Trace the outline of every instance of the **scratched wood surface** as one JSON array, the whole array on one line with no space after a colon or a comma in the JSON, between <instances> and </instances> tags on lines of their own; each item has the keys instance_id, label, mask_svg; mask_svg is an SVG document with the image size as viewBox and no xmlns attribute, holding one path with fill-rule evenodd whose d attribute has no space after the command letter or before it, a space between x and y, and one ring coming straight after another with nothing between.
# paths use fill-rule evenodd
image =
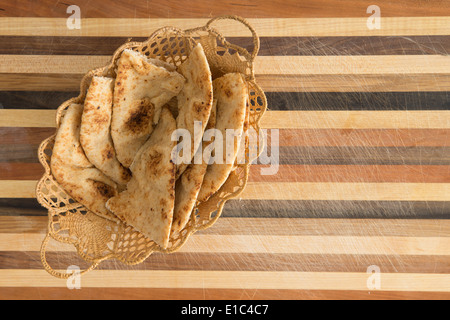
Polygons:
<instances>
[{"instance_id":1,"label":"scratched wood surface","mask_svg":"<svg viewBox=\"0 0 450 320\"><path fill-rule=\"evenodd\" d=\"M331 0L302 1L208 1L204 0L100 1L73 0L69 3L52 0L0 1L0 299L412 299L450 299L450 7L447 0L386 1ZM275 175L263 175L261 170L268 165L257 164L252 167L247 188L240 198L228 202L221 218L212 228L195 234L179 252L168 255L154 254L141 264L133 267L109 260L81 279L81 290L68 290L65 281L51 277L42 268L39 251L47 226L47 213L35 200L34 188L43 171L35 153L41 141L55 132L55 110L64 101L78 94L80 79L87 70L104 65L115 49L129 39L143 40L157 28L168 24L186 28L204 24L211 16L236 13L248 19L261 37L261 50L256 62L256 78L268 97L269 110L262 122L263 128L280 130L278 142L268 133L269 148L279 147L279 169ZM54 268L65 269L71 265L86 266L72 247L50 242L49 262ZM220 25L231 42L251 48L248 35L235 25ZM80 31L66 28L68 5L79 5L82 19ZM367 6L377 4L381 10L381 29L369 30ZM369 266L377 266L381 272L379 289L368 286Z\"/></svg>"}]
</instances>

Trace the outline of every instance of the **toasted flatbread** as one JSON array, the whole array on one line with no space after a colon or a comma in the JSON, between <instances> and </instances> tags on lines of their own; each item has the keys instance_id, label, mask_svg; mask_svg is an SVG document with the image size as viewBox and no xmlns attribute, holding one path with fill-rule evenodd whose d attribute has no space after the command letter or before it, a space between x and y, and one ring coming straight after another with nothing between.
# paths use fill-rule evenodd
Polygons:
<instances>
[{"instance_id":1,"label":"toasted flatbread","mask_svg":"<svg viewBox=\"0 0 450 320\"><path fill-rule=\"evenodd\" d=\"M175 193L175 175L176 167L173 161L173 151L176 146L176 142L171 140L171 134L176 128L175 119L167 108L163 108L161 114L159 122L148 141L139 150L130 168L132 172L132 177L127 186L127 190L112 198L106 204L107 208L113 212L122 220L133 227L163 248L168 246L170 232L173 216Z\"/></svg>"},{"instance_id":2,"label":"toasted flatbread","mask_svg":"<svg viewBox=\"0 0 450 320\"><path fill-rule=\"evenodd\" d=\"M212 195L217 192L227 179L230 173L233 169L240 145L244 127L248 96L247 88L242 76L238 73L229 73L213 81L214 93L214 99L217 99L217 114L216 129L222 133L223 139L223 155L222 159L216 159L208 167L197 199L202 202L207 200ZM233 152L228 152L227 149L226 129L234 129L236 137L228 143L233 146Z\"/></svg>"},{"instance_id":3,"label":"toasted flatbread","mask_svg":"<svg viewBox=\"0 0 450 320\"><path fill-rule=\"evenodd\" d=\"M136 153L149 137L159 119L162 107L181 91L186 80L178 72L167 69L162 61L149 60L143 55L132 50L126 49L119 58L114 90L113 110L111 128L111 133L118 160L127 168L131 165Z\"/></svg>"},{"instance_id":4,"label":"toasted flatbread","mask_svg":"<svg viewBox=\"0 0 450 320\"><path fill-rule=\"evenodd\" d=\"M51 159L51 168L53 176L60 185L73 199L82 204L91 211L105 218L112 220L118 220L115 216L105 208L105 204L107 200L117 194L117 184L92 165L86 156L79 141L81 119L83 111L83 105L77 104L72 104L68 109L62 121L57 133Z\"/></svg>"},{"instance_id":5,"label":"toasted flatbread","mask_svg":"<svg viewBox=\"0 0 450 320\"><path fill-rule=\"evenodd\" d=\"M182 230L188 222L194 207L197 201L197 197L200 190L209 161L210 154L203 155L203 151L212 141L203 141L202 145L203 146L196 151L199 153L198 157L203 162L199 163L192 162L186 169L176 183L175 194L175 205L171 232L176 233ZM208 123L205 129L206 130L214 128L216 124L216 100L214 100Z\"/></svg>"},{"instance_id":6,"label":"toasted flatbread","mask_svg":"<svg viewBox=\"0 0 450 320\"><path fill-rule=\"evenodd\" d=\"M131 177L129 170L123 166L116 158L116 154L110 132L113 94L114 82L114 78L100 77L94 76L89 87L85 100L81 123L80 136L80 141L86 156L93 165L119 185L126 185Z\"/></svg>"},{"instance_id":7,"label":"toasted flatbread","mask_svg":"<svg viewBox=\"0 0 450 320\"><path fill-rule=\"evenodd\" d=\"M201 44L198 44L191 52L186 60L180 65L179 70L186 79L186 83L180 93L177 97L178 101L177 129L186 129L190 134L190 155L187 156L189 160L184 163L177 163L177 179L191 162L194 155L201 144L201 139L209 118L213 101L213 93L211 73L208 62ZM194 130L195 122L202 122L198 130Z\"/></svg>"}]
</instances>

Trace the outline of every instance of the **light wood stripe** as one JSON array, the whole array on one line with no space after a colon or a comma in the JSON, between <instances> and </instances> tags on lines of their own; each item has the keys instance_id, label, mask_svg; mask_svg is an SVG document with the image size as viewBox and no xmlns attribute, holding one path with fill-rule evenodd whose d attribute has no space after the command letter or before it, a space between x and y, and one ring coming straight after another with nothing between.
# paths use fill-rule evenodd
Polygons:
<instances>
[{"instance_id":1,"label":"light wood stripe","mask_svg":"<svg viewBox=\"0 0 450 320\"><path fill-rule=\"evenodd\" d=\"M337 290L357 290L370 291L367 285L370 274L364 273L312 272L231 271L193 271L189 270L177 271L144 271L140 270L126 271L104 270L94 270L81 278L81 287L96 287L111 288L116 287L133 288L206 288L241 289L294 289ZM380 273L381 290L388 291L430 291L450 292L450 277L445 274L395 273ZM0 270L0 287L66 287L67 281L52 277L42 270Z\"/></svg>"},{"instance_id":2,"label":"light wood stripe","mask_svg":"<svg viewBox=\"0 0 450 320\"><path fill-rule=\"evenodd\" d=\"M409 129L450 129L450 111L445 110L443 111L267 111L261 121L261 127L269 129ZM0 127L53 127L56 125L55 118L56 112L54 110L0 109Z\"/></svg>"},{"instance_id":3,"label":"light wood stripe","mask_svg":"<svg viewBox=\"0 0 450 320\"><path fill-rule=\"evenodd\" d=\"M420 237L362 236L327 236L323 235L299 236L257 235L218 235L197 233L192 236L178 252L193 253L205 252L220 253L268 253L291 254L356 254L361 255L366 254L381 255L433 255L446 256L450 255L450 237ZM9 233L0 235L0 251L39 251L44 235L40 234L21 234ZM71 245L51 241L47 247L48 251L74 252L75 248Z\"/></svg>"},{"instance_id":4,"label":"light wood stripe","mask_svg":"<svg viewBox=\"0 0 450 320\"><path fill-rule=\"evenodd\" d=\"M426 128L450 128L450 111L287 111L270 111L262 118L261 123L262 128L272 129L273 128L287 128L292 129L296 128L309 129L318 129L322 128L335 129L343 129L347 128L356 129L383 128L383 129Z\"/></svg>"},{"instance_id":5,"label":"light wood stripe","mask_svg":"<svg viewBox=\"0 0 450 320\"><path fill-rule=\"evenodd\" d=\"M428 73L439 74L445 74L450 73L450 57L439 55L380 55L378 56L261 56L256 58L255 65L255 73L261 75L301 75L332 74L336 75L359 74L424 74ZM0 61L4 62L0 66L0 73L6 73L77 74L83 74L90 70L107 65L110 60L110 56L54 55L0 55Z\"/></svg>"},{"instance_id":6,"label":"light wood stripe","mask_svg":"<svg viewBox=\"0 0 450 320\"><path fill-rule=\"evenodd\" d=\"M221 217L214 227L200 231L196 235L204 234L229 236L233 235L251 235L256 234L262 236L266 235L297 236L334 236L397 237L450 237L450 219L362 219L304 218L262 218L240 217L229 218ZM47 231L48 217L44 216L0 216L0 234L39 234L43 235Z\"/></svg>"},{"instance_id":7,"label":"light wood stripe","mask_svg":"<svg viewBox=\"0 0 450 320\"><path fill-rule=\"evenodd\" d=\"M22 110L14 109L0 109L0 127L39 127L52 128L56 126L56 110L30 110L26 109Z\"/></svg>"},{"instance_id":8,"label":"light wood stripe","mask_svg":"<svg viewBox=\"0 0 450 320\"><path fill-rule=\"evenodd\" d=\"M248 200L253 199L264 200L340 200L381 201L449 201L450 197L450 184L444 183L326 183L304 182L281 182L277 183L248 183L240 198Z\"/></svg>"},{"instance_id":9,"label":"light wood stripe","mask_svg":"<svg viewBox=\"0 0 450 320\"><path fill-rule=\"evenodd\" d=\"M380 92L412 92L423 91L436 92L449 91L450 85L450 74L434 74L398 74L368 75L327 75L256 75L256 80L265 92ZM65 74L46 74L0 73L0 90L5 91L78 91L80 87L80 82L83 75Z\"/></svg>"},{"instance_id":10,"label":"light wood stripe","mask_svg":"<svg viewBox=\"0 0 450 320\"><path fill-rule=\"evenodd\" d=\"M449 91L450 85L450 74L394 74L372 75L343 75L257 75L256 80L265 92L370 92L397 92L428 91L432 92ZM32 85L39 87L39 82ZM69 87L63 84L62 87ZM6 84L7 88L11 87ZM58 86L58 82L54 85ZM2 85L0 80L0 86Z\"/></svg>"},{"instance_id":11,"label":"light wood stripe","mask_svg":"<svg viewBox=\"0 0 450 320\"><path fill-rule=\"evenodd\" d=\"M450 35L450 17L382 17L382 28L371 30L367 28L367 17L361 18L276 18L248 19L260 36L271 37L313 36L381 36L412 35ZM169 25L184 29L205 25L208 19L160 19L156 18L150 19L110 18L94 18L82 19L81 30L69 30L66 26L66 18L43 18L3 17L0 21L0 35L35 36L107 36L142 37L148 36L156 29ZM214 25L220 30L225 30L224 36L247 36L251 34L239 24L227 22L226 28L221 28L221 22Z\"/></svg>"},{"instance_id":12,"label":"light wood stripe","mask_svg":"<svg viewBox=\"0 0 450 320\"><path fill-rule=\"evenodd\" d=\"M0 198L35 198L36 194L35 190L37 185L37 181L31 180L0 180Z\"/></svg>"},{"instance_id":13,"label":"light wood stripe","mask_svg":"<svg viewBox=\"0 0 450 320\"><path fill-rule=\"evenodd\" d=\"M330 200L383 201L449 201L450 189L450 183L357 183L309 182L249 182L239 198L246 200ZM37 181L27 180L22 181L14 180L0 180L0 198L34 198Z\"/></svg>"}]
</instances>

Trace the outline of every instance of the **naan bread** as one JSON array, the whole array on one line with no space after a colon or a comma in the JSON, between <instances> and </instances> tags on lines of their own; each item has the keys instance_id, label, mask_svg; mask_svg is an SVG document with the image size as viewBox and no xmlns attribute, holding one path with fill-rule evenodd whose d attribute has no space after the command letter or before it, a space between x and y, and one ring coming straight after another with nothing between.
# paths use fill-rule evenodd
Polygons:
<instances>
[{"instance_id":1,"label":"naan bread","mask_svg":"<svg viewBox=\"0 0 450 320\"><path fill-rule=\"evenodd\" d=\"M196 157L201 158L202 162L200 163L191 163L176 182L175 195L175 205L171 232L176 233L182 230L188 222L194 207L196 203L198 194L202 185L203 180L209 161L210 154L203 155L203 151L212 141L203 141L202 148L198 149ZM214 128L216 124L216 100L214 100L208 123L205 130L208 130Z\"/></svg>"},{"instance_id":2,"label":"naan bread","mask_svg":"<svg viewBox=\"0 0 450 320\"><path fill-rule=\"evenodd\" d=\"M107 203L107 208L113 212L122 220L152 240L163 248L168 246L169 237L173 216L175 193L175 172L176 168L172 158L173 151L176 146L176 142L171 140L171 134L176 128L176 122L169 110L164 108L161 114L159 122L150 138L141 148L131 166L132 177L127 186L127 190L112 198Z\"/></svg>"},{"instance_id":3,"label":"naan bread","mask_svg":"<svg viewBox=\"0 0 450 320\"><path fill-rule=\"evenodd\" d=\"M218 78L213 81L214 93L214 99L217 99L217 116L216 129L222 133L223 137L223 155L222 164L218 163L220 159L209 165L206 172L201 189L198 196L198 200L202 202L207 200L212 195L217 192L227 179L234 166L241 142L247 106L248 94L247 88L242 76L238 73L231 73ZM233 152L227 155L226 129L231 129L235 130L236 136L233 142L234 148Z\"/></svg>"},{"instance_id":4,"label":"naan bread","mask_svg":"<svg viewBox=\"0 0 450 320\"><path fill-rule=\"evenodd\" d=\"M189 157L191 160L199 147L201 143L201 139L209 118L213 101L213 93L211 73L208 62L201 44L198 44L192 51L187 59L180 65L179 69L182 75L186 78L186 82L178 97L178 115L176 119L177 123L177 129L185 129L189 131L191 139L190 143L191 147L190 149L191 153ZM177 178L181 175L191 161L189 163L177 163ZM201 123L200 130L196 130L197 136L194 135L194 125L196 121Z\"/></svg>"},{"instance_id":5,"label":"naan bread","mask_svg":"<svg viewBox=\"0 0 450 320\"><path fill-rule=\"evenodd\" d=\"M110 132L112 108L114 81L112 78L94 76L92 80L85 99L81 123L80 136L80 141L86 156L93 165L119 185L126 185L131 177L129 170L123 166L116 158L116 154Z\"/></svg>"},{"instance_id":6,"label":"naan bread","mask_svg":"<svg viewBox=\"0 0 450 320\"><path fill-rule=\"evenodd\" d=\"M144 55L126 48L122 54L118 62L117 74L115 82L111 133L118 160L126 167L130 166L138 150L146 142L153 130L153 126L158 122L162 107L170 100L179 93L183 86L185 79L178 72L165 68L165 63L147 59Z\"/></svg>"},{"instance_id":7,"label":"naan bread","mask_svg":"<svg viewBox=\"0 0 450 320\"><path fill-rule=\"evenodd\" d=\"M118 220L115 216L105 208L105 204L107 200L117 194L117 186L113 181L92 165L85 155L79 140L81 119L83 111L83 105L73 104L67 110L65 115L62 119L61 125L57 133L51 159L51 169L54 177L61 186L73 199L82 204L91 211L105 218L112 220Z\"/></svg>"}]
</instances>

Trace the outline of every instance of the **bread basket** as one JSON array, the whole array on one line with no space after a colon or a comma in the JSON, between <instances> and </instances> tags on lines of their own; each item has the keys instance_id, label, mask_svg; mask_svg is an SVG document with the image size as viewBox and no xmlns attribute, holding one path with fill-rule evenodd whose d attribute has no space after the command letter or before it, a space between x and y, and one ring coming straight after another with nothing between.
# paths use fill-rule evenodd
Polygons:
<instances>
[{"instance_id":1,"label":"bread basket","mask_svg":"<svg viewBox=\"0 0 450 320\"><path fill-rule=\"evenodd\" d=\"M71 198L53 177L50 168L50 161L56 134L41 142L38 152L39 159L46 172L37 184L36 193L37 199L41 205L48 209L48 229L41 247L41 260L46 271L58 278L68 278L73 274L62 270L54 270L47 261L46 256L49 240L53 240L74 246L78 255L90 265L79 273L83 274L94 269L103 261L110 259L116 259L128 265L140 264L154 252L172 253L180 249L190 236L197 231L211 227L220 216L227 200L237 197L245 188L251 163L262 149L261 138L256 138L257 145L250 147L249 138L245 137L245 163L236 163L236 167L220 190L207 201L203 203L197 203L189 222L182 231L170 238L168 249L163 249L140 233L124 223L110 221L98 216ZM246 130L253 129L258 135L260 131L259 122L267 107L266 97L255 81L254 62L259 50L259 39L253 27L245 20L236 16L221 16L209 20L204 26L184 31L174 27L164 27L154 32L145 42L128 42L117 49L108 65L88 72L81 81L80 95L66 101L57 109L56 118L57 130L68 107L73 103L83 103L89 85L94 75L115 77L116 64L123 50L130 49L140 52L151 58L158 58L178 67L186 59L190 51L199 41L202 45L210 65L213 79L230 72L239 72L245 76L249 94L248 109L248 123ZM227 23L239 22L251 31L253 42L253 50L249 51L237 45L228 42L222 34L214 28L214 23L219 20L227 20ZM257 148L256 154L249 148Z\"/></svg>"}]
</instances>

